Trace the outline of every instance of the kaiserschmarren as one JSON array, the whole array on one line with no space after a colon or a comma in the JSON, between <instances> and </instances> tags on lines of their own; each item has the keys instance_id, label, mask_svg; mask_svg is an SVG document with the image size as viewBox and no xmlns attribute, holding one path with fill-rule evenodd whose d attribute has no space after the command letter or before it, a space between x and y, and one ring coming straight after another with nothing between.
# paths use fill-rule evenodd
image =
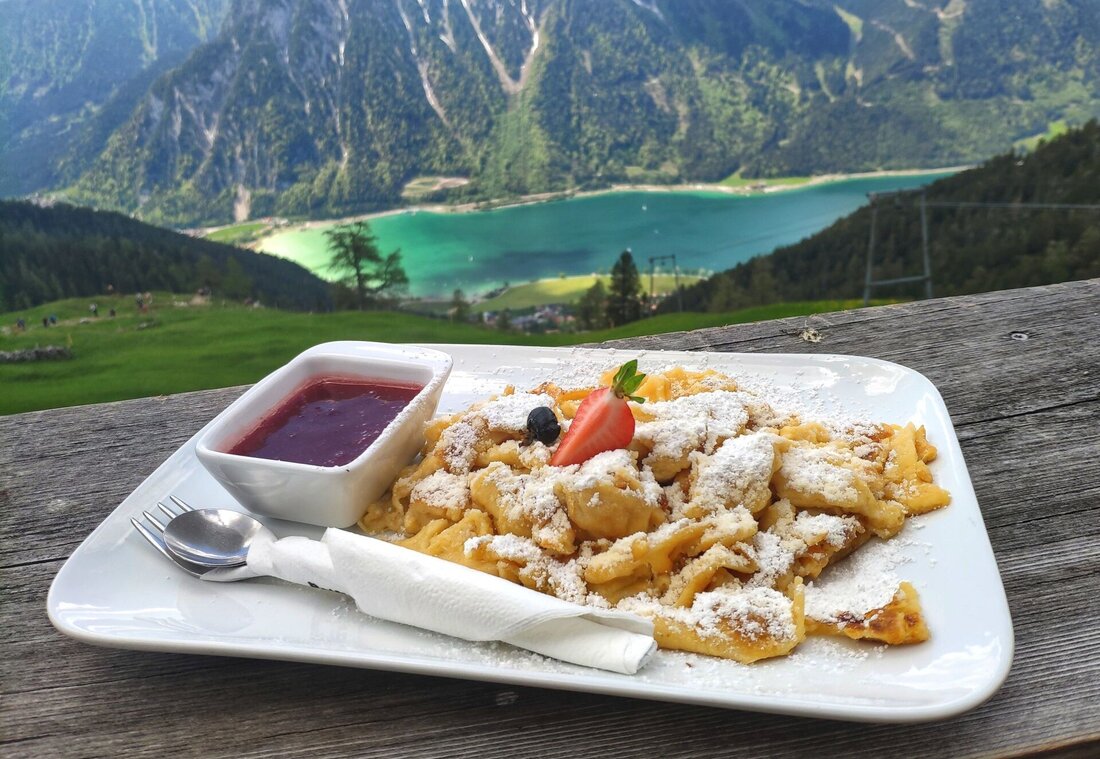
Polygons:
<instances>
[{"instance_id":1,"label":"kaiserschmarren","mask_svg":"<svg viewBox=\"0 0 1100 759\"><path fill-rule=\"evenodd\" d=\"M762 394L749 392L723 373L676 368L649 375L634 393L646 402L629 404L636 428L629 447L602 452L577 465L553 466L549 462L560 439L548 445L530 438L526 423L533 408L547 407L566 431L591 387L566 389L549 382L525 392L510 388L496 397L429 424L421 457L401 473L383 499L369 506L359 525L368 533L384 535L407 547L477 569L576 603L629 611L653 620L658 646L748 662L788 654L809 635L830 635L895 644L917 643L930 637L915 588L903 581L873 608L836 608L814 593L818 575L871 540L887 541L899 533L907 518L947 506L950 494L935 484L928 465L937 453L922 427L816 421L780 411ZM613 369L600 382L609 386Z\"/></svg>"}]
</instances>

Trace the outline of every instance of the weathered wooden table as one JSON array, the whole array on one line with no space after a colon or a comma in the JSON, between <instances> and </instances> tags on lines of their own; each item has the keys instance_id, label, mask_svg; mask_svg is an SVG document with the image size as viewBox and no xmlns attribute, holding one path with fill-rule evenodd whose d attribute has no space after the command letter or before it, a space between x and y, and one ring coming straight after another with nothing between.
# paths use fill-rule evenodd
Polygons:
<instances>
[{"instance_id":1,"label":"weathered wooden table","mask_svg":"<svg viewBox=\"0 0 1100 759\"><path fill-rule=\"evenodd\" d=\"M240 392L240 388L0 417L0 559L3 656L0 662L0 754L6 757L91 756L579 756L1017 755L1044 752L1083 757L1100 755L1100 463L1100 279L1092 281L650 337L627 343L652 348L860 354L895 361L922 371L939 387L955 422L1008 595L1016 632L1016 658L1007 682L987 704L948 722L900 726L850 724L318 665L112 650L83 645L56 632L46 618L45 599L50 582L73 549L149 473Z\"/></svg>"}]
</instances>

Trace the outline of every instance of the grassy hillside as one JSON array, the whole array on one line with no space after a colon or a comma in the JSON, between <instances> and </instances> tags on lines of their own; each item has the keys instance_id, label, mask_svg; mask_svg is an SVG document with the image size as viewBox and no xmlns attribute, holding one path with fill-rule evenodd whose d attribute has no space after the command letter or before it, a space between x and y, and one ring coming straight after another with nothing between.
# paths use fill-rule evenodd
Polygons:
<instances>
[{"instance_id":1,"label":"grassy hillside","mask_svg":"<svg viewBox=\"0 0 1100 759\"><path fill-rule=\"evenodd\" d=\"M550 304L575 304L600 278L606 287L610 284L610 275L580 275L541 280L510 287L499 295L473 305L472 310L477 313L498 311L503 309L520 310ZM653 277L653 283L655 292L663 295L674 291L676 278L672 275L660 274ZM696 283L701 277L680 275L681 285L687 286ZM642 275L643 290L649 292L650 280L648 275Z\"/></svg>"},{"instance_id":2,"label":"grassy hillside","mask_svg":"<svg viewBox=\"0 0 1100 759\"><path fill-rule=\"evenodd\" d=\"M1100 202L1100 121L1094 120L1075 130L1051 124L1052 139L1039 141L1032 153L1011 152L991 158L978 167L935 181L919 192L909 192L876 203L874 277L878 281L910 276L921 271L922 227L918 198L927 197L928 246L935 295L945 296L1033 286L1100 276L1100 216L1094 206ZM722 312L763 303L858 296L863 290L872 220L872 207L865 206L812 236L741 264L685 289L683 296L685 309ZM904 284L876 290L876 294L917 298L921 286ZM668 312L674 305L665 301L661 308Z\"/></svg>"},{"instance_id":3,"label":"grassy hillside","mask_svg":"<svg viewBox=\"0 0 1100 759\"><path fill-rule=\"evenodd\" d=\"M238 245L255 240L270 228L270 224L263 222L252 222L248 223L226 226L204 235L203 239L230 245Z\"/></svg>"},{"instance_id":4,"label":"grassy hillside","mask_svg":"<svg viewBox=\"0 0 1100 759\"><path fill-rule=\"evenodd\" d=\"M0 365L0 414L214 388L254 382L312 344L341 339L415 342L530 344L557 346L836 310L856 306L855 301L831 301L785 304L727 314L669 314L605 331L531 336L406 314L383 312L346 312L311 314L249 308L233 303L192 304L190 297L155 292L152 309L141 314L130 298L97 298L100 316L93 319L88 312L89 299L69 299L1 316L0 350L8 351L49 344L70 346L75 357L70 360ZM46 328L41 325L42 316L56 315L59 324ZM20 316L29 322L25 332L16 331L13 325ZM115 319L105 316L110 308L118 310Z\"/></svg>"},{"instance_id":5,"label":"grassy hillside","mask_svg":"<svg viewBox=\"0 0 1100 759\"><path fill-rule=\"evenodd\" d=\"M272 306L304 310L331 309L330 285L294 262L152 226L120 214L59 203L46 207L28 201L0 201L0 310L26 308L68 297L92 296L108 291L131 293L161 290L184 292L205 288L223 296L242 300L250 296Z\"/></svg>"}]
</instances>

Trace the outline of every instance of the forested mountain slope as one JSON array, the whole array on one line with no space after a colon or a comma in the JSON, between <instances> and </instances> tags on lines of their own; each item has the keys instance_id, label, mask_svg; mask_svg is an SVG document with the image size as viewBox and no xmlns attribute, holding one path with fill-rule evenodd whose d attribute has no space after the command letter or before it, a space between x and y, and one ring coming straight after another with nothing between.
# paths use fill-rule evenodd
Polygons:
<instances>
[{"instance_id":1,"label":"forested mountain slope","mask_svg":"<svg viewBox=\"0 0 1100 759\"><path fill-rule=\"evenodd\" d=\"M104 294L110 288L118 294L162 290L183 293L210 287L216 296L238 299L256 298L266 305L299 310L331 309L329 285L294 262L192 237L143 223L117 213L101 212L59 204L46 208L26 201L0 201L0 312L25 308L61 298Z\"/></svg>"},{"instance_id":2,"label":"forested mountain slope","mask_svg":"<svg viewBox=\"0 0 1100 759\"><path fill-rule=\"evenodd\" d=\"M931 266L936 296L955 295L1052 283L1100 276L1100 209L968 207L950 208L932 206L927 209ZM810 238L739 265L683 291L685 309L718 312L759 304L817 298L853 298L863 293L872 211L866 206ZM1093 121L1026 154L1006 153L975 168L932 183L925 190L928 203L1100 205L1100 123ZM888 279L922 273L919 192L878 200L874 279ZM924 285L903 285L875 289L875 297L919 296ZM667 302L663 309L673 311L678 304Z\"/></svg>"},{"instance_id":3,"label":"forested mountain slope","mask_svg":"<svg viewBox=\"0 0 1100 759\"><path fill-rule=\"evenodd\" d=\"M215 36L230 0L0 0L0 196L27 193L76 178L103 149L111 133L124 123L156 77L182 62L195 47Z\"/></svg>"},{"instance_id":4,"label":"forested mountain slope","mask_svg":"<svg viewBox=\"0 0 1100 759\"><path fill-rule=\"evenodd\" d=\"M493 197L622 181L720 180L730 174L767 175L950 165L981 160L1063 118L1079 124L1100 113L1100 3L1090 0L609 0L235 0L220 34L155 83L101 153L68 192L75 199L134 212L161 223L192 224L273 214L328 216L398 203L404 183L419 175L461 175L473 180L458 192L468 197Z\"/></svg>"}]
</instances>

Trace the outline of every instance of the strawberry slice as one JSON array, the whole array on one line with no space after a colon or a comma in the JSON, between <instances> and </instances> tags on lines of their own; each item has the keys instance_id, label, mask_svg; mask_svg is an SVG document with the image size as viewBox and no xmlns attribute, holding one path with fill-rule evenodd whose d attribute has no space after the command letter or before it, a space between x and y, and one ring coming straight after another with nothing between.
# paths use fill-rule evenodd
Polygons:
<instances>
[{"instance_id":1,"label":"strawberry slice","mask_svg":"<svg viewBox=\"0 0 1100 759\"><path fill-rule=\"evenodd\" d=\"M611 387L599 388L584 398L575 416L550 461L553 466L567 466L581 463L602 452L627 447L633 438L635 422L627 401L644 402L644 398L632 395L645 379L645 375L637 372L637 360L631 360L622 366L615 375Z\"/></svg>"}]
</instances>

